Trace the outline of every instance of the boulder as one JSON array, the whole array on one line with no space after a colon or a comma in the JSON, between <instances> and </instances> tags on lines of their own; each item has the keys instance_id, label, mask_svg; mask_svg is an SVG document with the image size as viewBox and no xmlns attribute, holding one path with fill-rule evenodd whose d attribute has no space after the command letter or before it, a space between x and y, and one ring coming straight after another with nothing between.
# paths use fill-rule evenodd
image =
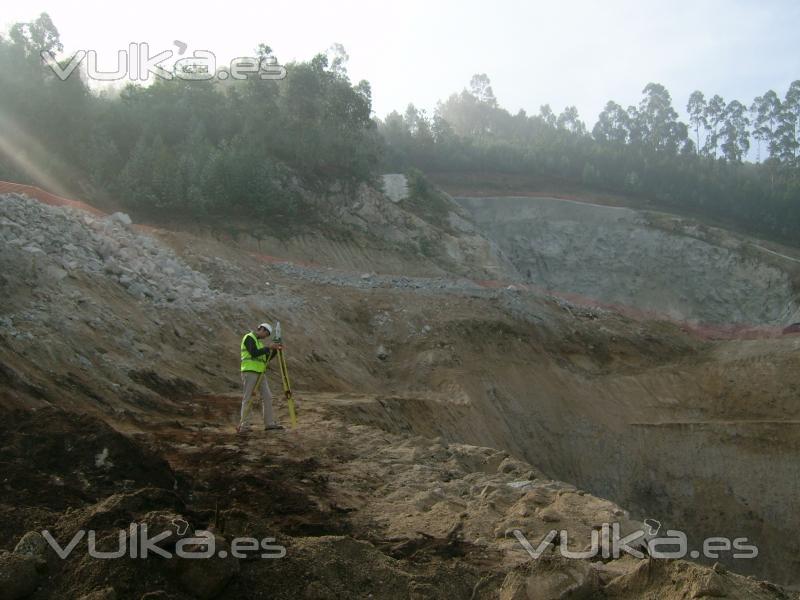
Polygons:
<instances>
[{"instance_id":1,"label":"boulder","mask_svg":"<svg viewBox=\"0 0 800 600\"><path fill-rule=\"evenodd\" d=\"M46 557L48 546L46 541L39 531L30 531L25 533L14 548L14 553L23 556L28 556L39 559L43 559Z\"/></svg>"},{"instance_id":2,"label":"boulder","mask_svg":"<svg viewBox=\"0 0 800 600\"><path fill-rule=\"evenodd\" d=\"M109 220L113 222L121 225L125 227L129 227L132 225L132 221L129 215L125 213L121 212L116 212L109 216Z\"/></svg>"},{"instance_id":3,"label":"boulder","mask_svg":"<svg viewBox=\"0 0 800 600\"><path fill-rule=\"evenodd\" d=\"M384 193L392 202L397 203L408 197L409 193L407 179L405 175L401 174L383 174L382 179L383 189Z\"/></svg>"},{"instance_id":4,"label":"boulder","mask_svg":"<svg viewBox=\"0 0 800 600\"><path fill-rule=\"evenodd\" d=\"M45 276L49 279L56 282L63 280L67 275L67 271L57 266L53 265L48 265L44 272Z\"/></svg>"}]
</instances>

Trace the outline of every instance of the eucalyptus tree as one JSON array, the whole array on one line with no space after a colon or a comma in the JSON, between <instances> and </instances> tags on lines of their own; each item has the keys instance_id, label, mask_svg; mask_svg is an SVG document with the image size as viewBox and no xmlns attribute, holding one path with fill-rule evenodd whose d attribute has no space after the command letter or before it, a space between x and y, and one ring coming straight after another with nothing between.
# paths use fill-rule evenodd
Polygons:
<instances>
[{"instance_id":1,"label":"eucalyptus tree","mask_svg":"<svg viewBox=\"0 0 800 600\"><path fill-rule=\"evenodd\" d=\"M708 126L706 115L706 111L707 107L704 95L701 91L697 90L690 95L686 108L690 118L690 124L694 127L696 148L701 149L700 138L700 131L701 127L705 130Z\"/></svg>"},{"instance_id":2,"label":"eucalyptus tree","mask_svg":"<svg viewBox=\"0 0 800 600\"><path fill-rule=\"evenodd\" d=\"M747 109L742 103L737 100L733 100L727 105L725 109L721 134L721 149L726 159L734 163L741 163L743 158L750 149L749 130L750 121L747 116Z\"/></svg>"},{"instance_id":3,"label":"eucalyptus tree","mask_svg":"<svg viewBox=\"0 0 800 600\"><path fill-rule=\"evenodd\" d=\"M720 95L716 94L709 100L704 112L706 131L707 133L703 150L705 155L716 159L719 145L721 125L724 123L726 104L724 100Z\"/></svg>"},{"instance_id":4,"label":"eucalyptus tree","mask_svg":"<svg viewBox=\"0 0 800 600\"><path fill-rule=\"evenodd\" d=\"M757 142L756 160L760 163L761 157L761 144L765 142L768 152L772 155L777 154L776 131L781 112L781 102L779 97L773 90L769 90L762 96L756 97L750 107L750 113L752 118L753 130L753 137Z\"/></svg>"}]
</instances>

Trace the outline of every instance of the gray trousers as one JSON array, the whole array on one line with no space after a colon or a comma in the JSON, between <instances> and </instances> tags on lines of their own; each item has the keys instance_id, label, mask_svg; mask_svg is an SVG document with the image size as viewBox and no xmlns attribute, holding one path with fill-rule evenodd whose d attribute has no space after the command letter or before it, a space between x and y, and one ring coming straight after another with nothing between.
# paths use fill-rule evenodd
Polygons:
<instances>
[{"instance_id":1,"label":"gray trousers","mask_svg":"<svg viewBox=\"0 0 800 600\"><path fill-rule=\"evenodd\" d=\"M271 392L268 385L266 373L264 373L259 384L262 409L263 421L265 426L271 425L275 425L273 410ZM247 401L251 396L258 380L260 374L250 371L242 371L241 376L243 384L243 392L240 421L241 425L245 425L245 418L250 416L245 414ZM252 414L252 403L249 413ZM252 400L253 404L256 401Z\"/></svg>"}]
</instances>

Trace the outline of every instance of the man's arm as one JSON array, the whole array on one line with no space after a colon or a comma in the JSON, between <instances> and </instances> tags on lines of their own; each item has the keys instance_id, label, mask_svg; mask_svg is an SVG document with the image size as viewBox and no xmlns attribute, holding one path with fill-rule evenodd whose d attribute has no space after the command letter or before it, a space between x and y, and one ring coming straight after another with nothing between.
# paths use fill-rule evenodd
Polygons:
<instances>
[{"instance_id":1,"label":"man's arm","mask_svg":"<svg viewBox=\"0 0 800 600\"><path fill-rule=\"evenodd\" d=\"M270 352L270 347L265 347L260 349L256 347L255 341L252 337L248 337L245 341L245 347L252 357L257 357L265 355Z\"/></svg>"},{"instance_id":2,"label":"man's arm","mask_svg":"<svg viewBox=\"0 0 800 600\"><path fill-rule=\"evenodd\" d=\"M277 353L277 347L281 345L271 343L267 344L264 348L258 349L253 338L249 337L245 341L245 347L252 357L256 357L269 354L268 360L271 360Z\"/></svg>"}]
</instances>

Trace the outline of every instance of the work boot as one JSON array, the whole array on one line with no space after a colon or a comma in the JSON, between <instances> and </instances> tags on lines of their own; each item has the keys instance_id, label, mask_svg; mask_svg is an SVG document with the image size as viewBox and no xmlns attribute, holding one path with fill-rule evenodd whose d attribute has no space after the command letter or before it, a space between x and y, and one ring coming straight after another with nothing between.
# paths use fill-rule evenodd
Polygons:
<instances>
[{"instance_id":1,"label":"work boot","mask_svg":"<svg viewBox=\"0 0 800 600\"><path fill-rule=\"evenodd\" d=\"M250 428L251 427L247 424L239 424L241 425L237 425L236 430L237 434L244 434L249 432Z\"/></svg>"},{"instance_id":2,"label":"work boot","mask_svg":"<svg viewBox=\"0 0 800 600\"><path fill-rule=\"evenodd\" d=\"M283 430L284 428L283 426L277 423L275 423L265 426L265 431L276 430Z\"/></svg>"}]
</instances>

